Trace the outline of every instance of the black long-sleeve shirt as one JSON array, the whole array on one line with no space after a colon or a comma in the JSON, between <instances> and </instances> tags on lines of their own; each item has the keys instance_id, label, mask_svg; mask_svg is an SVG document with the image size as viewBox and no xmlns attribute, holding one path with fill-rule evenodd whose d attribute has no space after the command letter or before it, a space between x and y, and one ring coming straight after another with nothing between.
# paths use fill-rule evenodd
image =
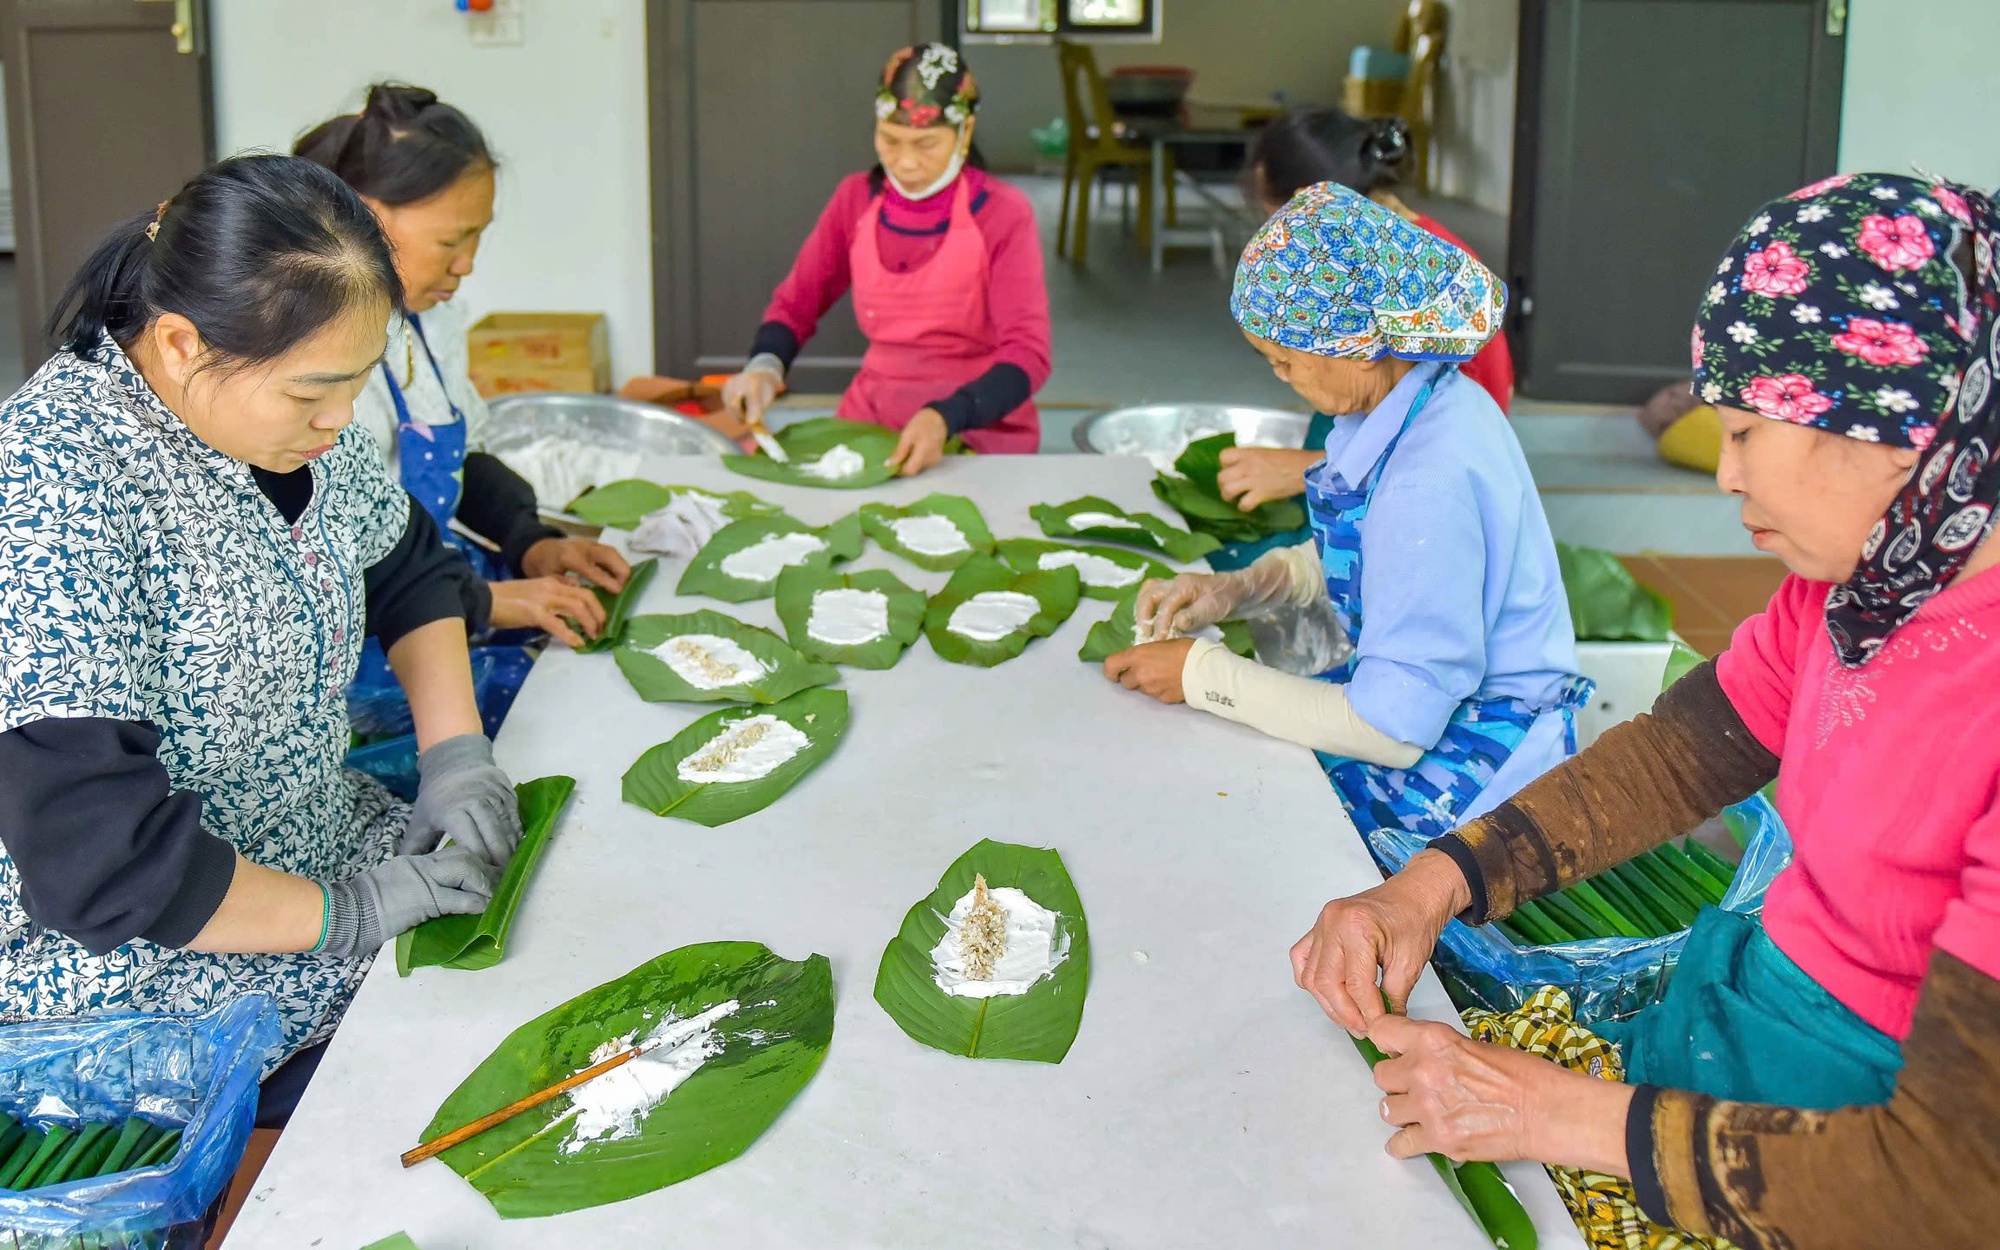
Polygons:
<instances>
[{"instance_id":1,"label":"black long-sleeve shirt","mask_svg":"<svg viewBox=\"0 0 2000 1250\"><path fill-rule=\"evenodd\" d=\"M174 788L157 754L161 737L150 723L99 717L45 718L0 733L0 840L20 875L23 907L36 923L70 936L94 954L104 954L138 937L171 948L191 942L219 908L234 876L234 846L202 827L202 795ZM367 632L387 647L417 629L441 619L483 620L487 591L459 553L444 542L430 516L411 499L408 524L397 546L364 573ZM252 470L259 487L288 521L296 521L311 500L312 480L308 469L286 474Z\"/></svg>"},{"instance_id":2,"label":"black long-sleeve shirt","mask_svg":"<svg viewBox=\"0 0 2000 1250\"><path fill-rule=\"evenodd\" d=\"M471 452L466 455L463 471L463 492L455 519L498 549L501 562L517 576L525 576L521 563L528 549L544 538L561 538L563 532L542 522L532 486L497 457L485 452Z\"/></svg>"}]
</instances>

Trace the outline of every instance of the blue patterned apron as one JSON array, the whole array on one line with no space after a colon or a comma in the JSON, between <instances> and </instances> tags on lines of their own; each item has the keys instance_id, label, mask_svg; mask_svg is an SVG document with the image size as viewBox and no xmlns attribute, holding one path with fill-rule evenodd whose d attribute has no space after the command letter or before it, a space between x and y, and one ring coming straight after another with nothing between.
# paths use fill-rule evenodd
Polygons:
<instances>
[{"instance_id":1,"label":"blue patterned apron","mask_svg":"<svg viewBox=\"0 0 2000 1250\"><path fill-rule=\"evenodd\" d=\"M1517 697L1474 696L1460 704L1437 743L1410 769L1397 769L1317 752L1330 781L1364 837L1378 830L1400 830L1427 840L1453 829L1518 747L1540 714L1559 709L1567 722L1567 749L1575 751L1574 711L1588 702L1593 685L1581 677L1572 679L1551 706L1537 706ZM1350 640L1359 640L1363 626L1361 528L1384 467L1441 380L1453 370L1453 366L1420 366L1434 369L1413 399L1400 429L1359 484L1342 492L1325 488L1333 476L1330 468L1308 476L1306 502L1310 526L1319 549L1331 603ZM1351 657L1319 677L1342 685L1353 679L1357 658Z\"/></svg>"}]
</instances>

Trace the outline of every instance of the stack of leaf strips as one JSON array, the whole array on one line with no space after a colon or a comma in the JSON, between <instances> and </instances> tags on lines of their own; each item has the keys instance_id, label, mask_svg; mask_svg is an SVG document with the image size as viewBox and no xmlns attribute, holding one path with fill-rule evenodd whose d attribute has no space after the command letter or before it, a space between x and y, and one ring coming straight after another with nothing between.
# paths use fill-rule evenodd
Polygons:
<instances>
[{"instance_id":1,"label":"stack of leaf strips","mask_svg":"<svg viewBox=\"0 0 2000 1250\"><path fill-rule=\"evenodd\" d=\"M0 1115L0 1190L19 1192L57 1184L97 1178L165 1163L174 1157L181 1140L181 1132L133 1115L121 1123L113 1120L74 1126L55 1122L44 1129L33 1128Z\"/></svg>"},{"instance_id":2,"label":"stack of leaf strips","mask_svg":"<svg viewBox=\"0 0 2000 1250\"><path fill-rule=\"evenodd\" d=\"M1553 895L1521 903L1509 917L1497 923L1501 932L1519 946L1538 946L1608 938L1657 938L1680 932L1692 925L1702 906L1720 906L1737 868L1691 839L1684 849L1667 843Z\"/></svg>"}]
</instances>

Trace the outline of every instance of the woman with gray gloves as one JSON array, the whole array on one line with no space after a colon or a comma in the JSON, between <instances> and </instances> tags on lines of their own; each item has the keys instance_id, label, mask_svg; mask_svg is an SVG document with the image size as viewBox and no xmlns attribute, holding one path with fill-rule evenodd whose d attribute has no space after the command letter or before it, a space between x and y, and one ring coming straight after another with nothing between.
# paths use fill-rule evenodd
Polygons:
<instances>
[{"instance_id":1,"label":"woman with gray gloves","mask_svg":"<svg viewBox=\"0 0 2000 1250\"><path fill-rule=\"evenodd\" d=\"M304 159L258 155L222 162L108 236L68 285L50 326L60 350L0 408L0 966L0 1011L13 1018L58 1017L107 1008L193 1013L248 992L268 993L280 1010L284 1040L266 1070L330 1035L378 945L427 918L481 910L521 834L512 789L482 733L467 660L464 566L424 511L389 477L367 432L350 426L355 396L376 367L403 288L373 213L334 175ZM414 709L423 782L414 812L341 762L349 740L345 693L365 636L379 637Z\"/></svg>"}]
</instances>

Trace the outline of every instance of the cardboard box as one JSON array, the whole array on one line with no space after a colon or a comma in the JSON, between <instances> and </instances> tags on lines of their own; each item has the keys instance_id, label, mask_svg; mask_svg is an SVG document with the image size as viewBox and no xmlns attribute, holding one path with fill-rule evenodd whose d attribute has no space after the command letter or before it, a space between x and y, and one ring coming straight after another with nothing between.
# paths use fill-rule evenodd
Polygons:
<instances>
[{"instance_id":1,"label":"cardboard box","mask_svg":"<svg viewBox=\"0 0 2000 1250\"><path fill-rule=\"evenodd\" d=\"M602 314L494 312L483 318L468 331L469 374L482 396L546 390L609 393L611 379L606 321Z\"/></svg>"}]
</instances>

